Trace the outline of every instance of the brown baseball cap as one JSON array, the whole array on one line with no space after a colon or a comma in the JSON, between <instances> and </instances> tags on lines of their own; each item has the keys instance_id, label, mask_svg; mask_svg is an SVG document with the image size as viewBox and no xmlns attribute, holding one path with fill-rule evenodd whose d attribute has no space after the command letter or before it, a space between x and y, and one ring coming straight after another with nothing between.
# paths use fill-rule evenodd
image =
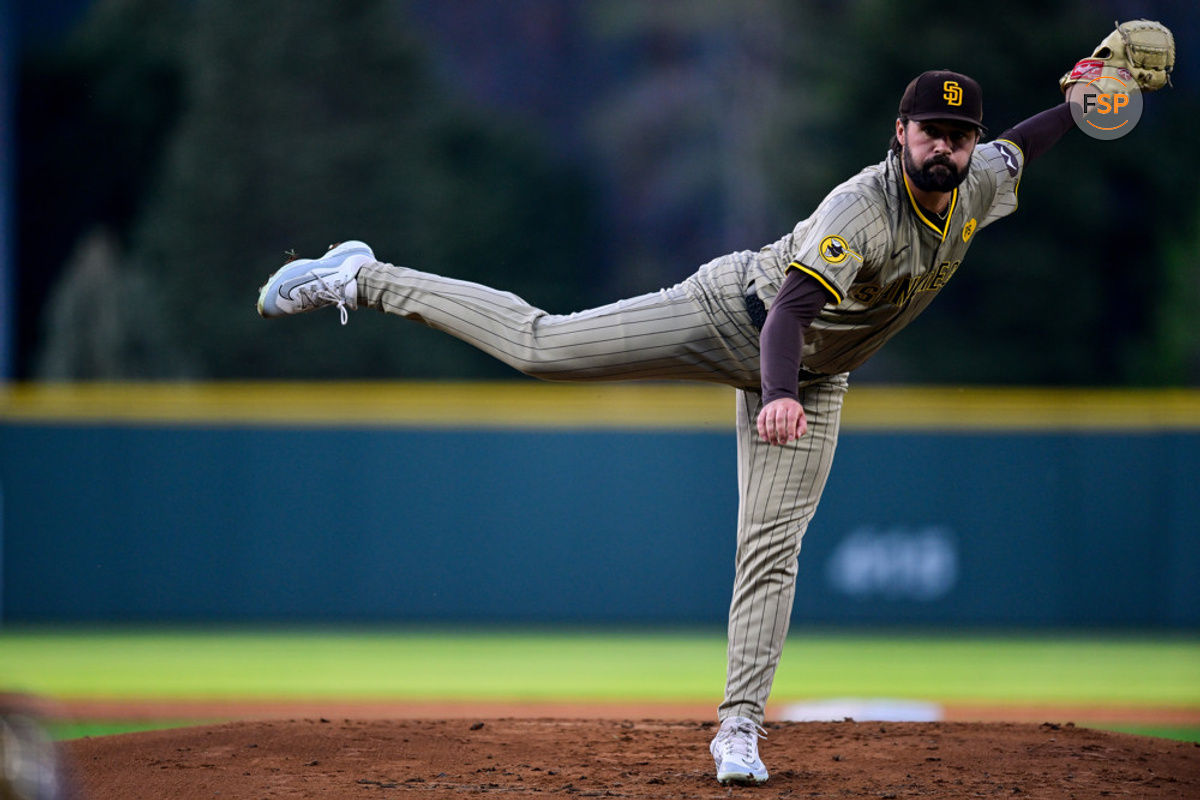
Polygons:
<instances>
[{"instance_id":1,"label":"brown baseball cap","mask_svg":"<svg viewBox=\"0 0 1200 800\"><path fill-rule=\"evenodd\" d=\"M966 122L985 132L986 128L982 123L982 91L980 85L973 79L963 74L947 70L935 70L921 73L908 84L899 105L899 116L916 121L939 119Z\"/></svg>"}]
</instances>

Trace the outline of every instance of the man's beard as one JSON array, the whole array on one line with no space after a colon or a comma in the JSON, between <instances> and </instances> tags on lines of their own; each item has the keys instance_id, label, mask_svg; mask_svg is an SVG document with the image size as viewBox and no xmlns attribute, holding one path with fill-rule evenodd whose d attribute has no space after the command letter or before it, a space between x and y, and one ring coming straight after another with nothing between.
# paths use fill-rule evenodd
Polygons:
<instances>
[{"instance_id":1,"label":"man's beard","mask_svg":"<svg viewBox=\"0 0 1200 800\"><path fill-rule=\"evenodd\" d=\"M949 192L958 186L967 176L970 166L970 157L961 171L957 171L953 163L948 156L942 155L934 156L927 160L923 166L918 167L913 160L909 148L903 147L903 162L905 171L913 185L922 191L937 192Z\"/></svg>"}]
</instances>

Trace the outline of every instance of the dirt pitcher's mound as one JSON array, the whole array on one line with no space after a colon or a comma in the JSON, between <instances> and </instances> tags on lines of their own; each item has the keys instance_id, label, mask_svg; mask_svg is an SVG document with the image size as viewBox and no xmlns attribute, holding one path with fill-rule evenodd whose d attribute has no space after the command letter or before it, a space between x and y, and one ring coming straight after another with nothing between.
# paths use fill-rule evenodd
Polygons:
<instances>
[{"instance_id":1,"label":"dirt pitcher's mound","mask_svg":"<svg viewBox=\"0 0 1200 800\"><path fill-rule=\"evenodd\" d=\"M82 739L69 743L66 752L85 800L236 798L383 798L412 795L434 798L492 794L505 797L721 798L750 793L757 797L974 798L1200 798L1200 745L1057 725L930 723L771 723L761 750L772 777L763 787L728 789L717 785L707 747L715 725L705 722L533 719L442 720L314 720L260 721Z\"/></svg>"}]
</instances>

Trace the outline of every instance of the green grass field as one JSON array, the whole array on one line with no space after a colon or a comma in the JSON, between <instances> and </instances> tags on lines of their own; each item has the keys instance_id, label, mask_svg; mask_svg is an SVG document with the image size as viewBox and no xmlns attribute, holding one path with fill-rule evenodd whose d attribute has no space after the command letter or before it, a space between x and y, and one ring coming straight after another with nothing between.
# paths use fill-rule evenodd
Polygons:
<instances>
[{"instance_id":1,"label":"green grass field","mask_svg":"<svg viewBox=\"0 0 1200 800\"><path fill-rule=\"evenodd\" d=\"M721 631L453 630L173 629L9 629L0 630L0 690L21 691L58 699L287 699L551 702L717 702L724 677L724 639ZM887 697L964 705L1127 708L1170 707L1200 712L1200 637L1186 636L836 634L796 631L788 641L772 697L772 703L836 697ZM183 719L150 723L115 720L78 720L56 730L59 736L88 735L188 723ZM1110 724L1111 728L1200 741L1200 728Z\"/></svg>"}]
</instances>

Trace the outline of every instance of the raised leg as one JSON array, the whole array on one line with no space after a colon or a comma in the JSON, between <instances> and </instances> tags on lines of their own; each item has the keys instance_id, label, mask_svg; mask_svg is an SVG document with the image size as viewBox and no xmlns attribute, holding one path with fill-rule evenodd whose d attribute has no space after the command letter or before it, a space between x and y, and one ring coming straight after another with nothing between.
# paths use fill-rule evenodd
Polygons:
<instances>
[{"instance_id":1,"label":"raised leg","mask_svg":"<svg viewBox=\"0 0 1200 800\"><path fill-rule=\"evenodd\" d=\"M697 380L738 385L757 384L757 338L744 313L735 316L737 299L710 280L718 274L710 270L707 280L697 275L674 287L571 314L548 314L513 294L477 284L377 262L363 267L358 276L358 304L414 320L457 337L524 373L541 379L560 381L601 381L655 379Z\"/></svg>"}]
</instances>

